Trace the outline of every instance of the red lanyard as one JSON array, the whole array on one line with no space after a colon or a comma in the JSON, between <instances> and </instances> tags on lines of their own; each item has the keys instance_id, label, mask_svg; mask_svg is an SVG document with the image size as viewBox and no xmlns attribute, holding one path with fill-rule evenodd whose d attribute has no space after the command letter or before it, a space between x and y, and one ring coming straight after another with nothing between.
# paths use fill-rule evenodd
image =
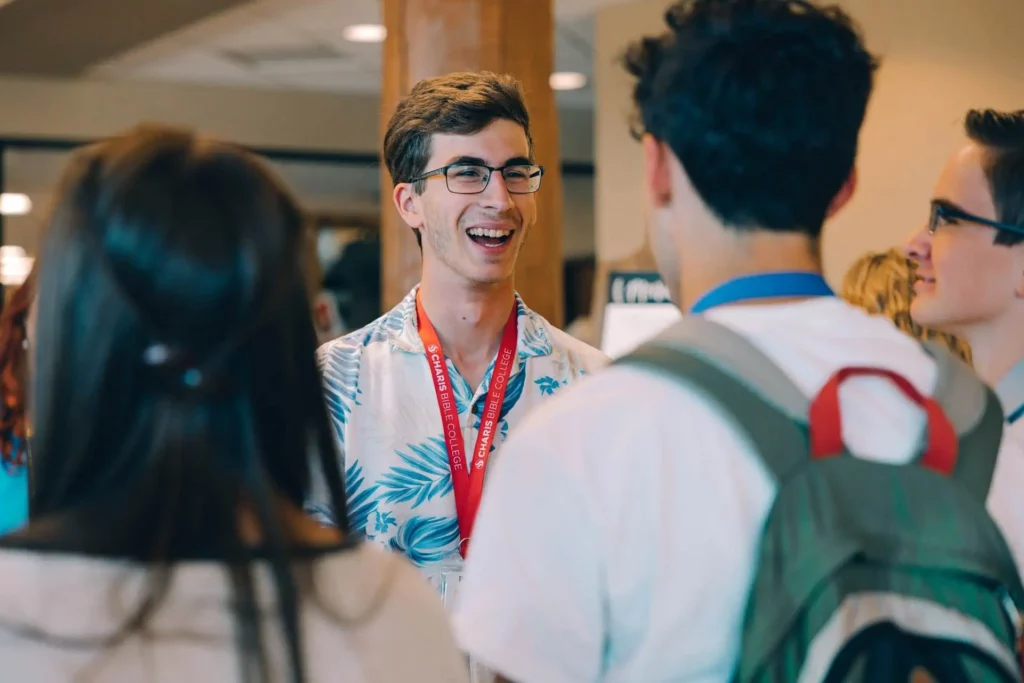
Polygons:
<instances>
[{"instance_id":1,"label":"red lanyard","mask_svg":"<svg viewBox=\"0 0 1024 683\"><path fill-rule=\"evenodd\" d=\"M461 541L459 548L463 558L467 554L468 544L481 498L485 471L489 454L494 438L515 353L517 340L517 310L514 306L505 326L492 374L470 467L467 472L465 447L457 407L443 350L438 336L423 309L418 291L416 300L419 332L431 372L442 421L443 433L448 453Z\"/></svg>"}]
</instances>

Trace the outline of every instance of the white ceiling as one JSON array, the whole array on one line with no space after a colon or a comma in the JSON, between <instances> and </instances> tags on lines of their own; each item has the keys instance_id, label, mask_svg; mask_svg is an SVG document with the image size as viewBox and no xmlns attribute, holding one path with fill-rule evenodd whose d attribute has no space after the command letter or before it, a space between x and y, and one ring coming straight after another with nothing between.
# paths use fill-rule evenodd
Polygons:
<instances>
[{"instance_id":1,"label":"white ceiling","mask_svg":"<svg viewBox=\"0 0 1024 683\"><path fill-rule=\"evenodd\" d=\"M119 80L171 81L277 89L295 89L342 93L374 93L379 90L381 69L381 45L348 43L341 35L343 28L353 24L381 22L380 0L256 0L165 36L90 69L88 77ZM579 71L590 77L592 69L593 12L598 7L623 0L556 0L556 71ZM592 87L557 94L560 106L583 107L592 106Z\"/></svg>"}]
</instances>

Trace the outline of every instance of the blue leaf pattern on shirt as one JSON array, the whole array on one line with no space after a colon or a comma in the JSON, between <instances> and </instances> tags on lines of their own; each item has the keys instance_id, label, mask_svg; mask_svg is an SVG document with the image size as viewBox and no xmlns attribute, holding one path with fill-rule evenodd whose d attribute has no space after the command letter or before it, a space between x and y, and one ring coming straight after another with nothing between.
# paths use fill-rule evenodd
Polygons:
<instances>
[{"instance_id":1,"label":"blue leaf pattern on shirt","mask_svg":"<svg viewBox=\"0 0 1024 683\"><path fill-rule=\"evenodd\" d=\"M549 376L539 377L535 382L542 394L550 396L554 394L556 390L562 386L564 382L560 381L553 377Z\"/></svg>"},{"instance_id":2,"label":"blue leaf pattern on shirt","mask_svg":"<svg viewBox=\"0 0 1024 683\"><path fill-rule=\"evenodd\" d=\"M522 396L524 391L526 376L526 365L522 364L519 371L509 379L504 400L499 418L502 419L506 417L511 409L516 405Z\"/></svg>"},{"instance_id":3,"label":"blue leaf pattern on shirt","mask_svg":"<svg viewBox=\"0 0 1024 683\"><path fill-rule=\"evenodd\" d=\"M378 504L375 495L379 487L375 485L363 488L365 481L362 466L358 461L351 464L344 474L345 493L347 504L349 527L352 533L360 536L365 535L370 516L376 513ZM308 501L304 506L304 510L322 524L333 526L337 524L336 517L329 500Z\"/></svg>"},{"instance_id":4,"label":"blue leaf pattern on shirt","mask_svg":"<svg viewBox=\"0 0 1024 683\"><path fill-rule=\"evenodd\" d=\"M341 342L364 347L369 345L387 341L402 331L404 327L411 308L415 308L415 300L406 298L398 306L361 329L349 334L343 338Z\"/></svg>"},{"instance_id":5,"label":"blue leaf pattern on shirt","mask_svg":"<svg viewBox=\"0 0 1024 683\"><path fill-rule=\"evenodd\" d=\"M526 366L522 365L519 371L510 378L506 387L506 391L501 410L499 416L499 420L504 419L513 408L522 396L525 385L526 374L525 370ZM486 393L481 395L478 401L473 407L473 413L475 417L474 425L474 429L478 429L480 425L481 421L487 394ZM490 377L486 378L489 387Z\"/></svg>"},{"instance_id":6,"label":"blue leaf pattern on shirt","mask_svg":"<svg viewBox=\"0 0 1024 683\"><path fill-rule=\"evenodd\" d=\"M359 462L355 462L345 471L345 482L346 496L348 503L349 529L355 534L361 536L367 534L370 517L377 512L378 502L376 495L378 488L377 484L363 488L364 478L362 467Z\"/></svg>"},{"instance_id":7,"label":"blue leaf pattern on shirt","mask_svg":"<svg viewBox=\"0 0 1024 683\"><path fill-rule=\"evenodd\" d=\"M417 328L414 289L398 306L368 326L322 348L318 354L333 425L344 449L350 529L374 543L403 553L421 567L446 559L457 550L459 538L447 449L439 432L440 420L432 385L410 386L410 380L423 374L423 351ZM607 362L572 340L565 339L541 317L529 310L517 295L518 331L516 359L509 379L492 450L504 442L510 431L510 422L583 374L583 370ZM486 395L469 386L447 358L453 396L461 420L470 423L478 432ZM394 402L398 397L423 404L403 407L399 422ZM482 383L489 387L493 362ZM326 505L315 511L329 513Z\"/></svg>"},{"instance_id":8,"label":"blue leaf pattern on shirt","mask_svg":"<svg viewBox=\"0 0 1024 683\"><path fill-rule=\"evenodd\" d=\"M458 520L453 517L427 517L413 516L403 525L396 536L389 541L391 549L406 554L412 562L419 566L443 560L457 549L459 537Z\"/></svg>"},{"instance_id":9,"label":"blue leaf pattern on shirt","mask_svg":"<svg viewBox=\"0 0 1024 683\"><path fill-rule=\"evenodd\" d=\"M383 513L379 510L375 510L374 513L375 517L374 528L374 535L387 534L391 526L397 526L397 520L391 512L385 512Z\"/></svg>"},{"instance_id":10,"label":"blue leaf pattern on shirt","mask_svg":"<svg viewBox=\"0 0 1024 683\"><path fill-rule=\"evenodd\" d=\"M468 409L474 393L473 390L458 372L451 361L447 361L448 365L449 376L456 401L456 408L459 414L464 414Z\"/></svg>"},{"instance_id":11,"label":"blue leaf pattern on shirt","mask_svg":"<svg viewBox=\"0 0 1024 683\"><path fill-rule=\"evenodd\" d=\"M386 341L403 330L410 305L415 308L415 300L410 301L404 301L394 310L377 319L367 327L361 341L363 346Z\"/></svg>"},{"instance_id":12,"label":"blue leaf pattern on shirt","mask_svg":"<svg viewBox=\"0 0 1024 683\"><path fill-rule=\"evenodd\" d=\"M383 494L381 499L388 503L411 502L411 507L415 508L428 500L445 495L453 490L446 445L442 436L436 436L420 444L408 444L411 454L395 450L405 466L394 466L379 481Z\"/></svg>"},{"instance_id":13,"label":"blue leaf pattern on shirt","mask_svg":"<svg viewBox=\"0 0 1024 683\"><path fill-rule=\"evenodd\" d=\"M343 428L354 405L359 405L358 397L360 393L359 382L361 348L345 346L339 344L321 357L323 381L325 386L325 400L339 441L343 443L344 435Z\"/></svg>"},{"instance_id":14,"label":"blue leaf pattern on shirt","mask_svg":"<svg viewBox=\"0 0 1024 683\"><path fill-rule=\"evenodd\" d=\"M523 315L521 308L519 322L521 329L518 341L517 349L520 360L533 356L543 356L552 353L552 344L547 334L542 326L535 323L530 314Z\"/></svg>"}]
</instances>

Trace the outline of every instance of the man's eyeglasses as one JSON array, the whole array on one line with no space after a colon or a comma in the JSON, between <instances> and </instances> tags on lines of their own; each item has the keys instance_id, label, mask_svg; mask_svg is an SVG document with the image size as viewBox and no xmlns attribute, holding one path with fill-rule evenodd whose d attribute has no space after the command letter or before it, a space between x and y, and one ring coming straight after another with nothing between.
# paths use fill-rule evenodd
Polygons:
<instances>
[{"instance_id":1,"label":"man's eyeglasses","mask_svg":"<svg viewBox=\"0 0 1024 683\"><path fill-rule=\"evenodd\" d=\"M934 235L940 225L946 225L961 222L973 223L1011 232L1020 235L1024 235L1024 227L991 220L966 212L950 202L939 199L931 201L931 211L928 232Z\"/></svg>"},{"instance_id":2,"label":"man's eyeglasses","mask_svg":"<svg viewBox=\"0 0 1024 683\"><path fill-rule=\"evenodd\" d=\"M497 168L482 165L457 163L442 167L425 173L414 179L414 182L437 176L445 176L448 191L458 194L478 194L485 190L493 173L498 171L502 175L507 191L512 194L530 194L539 191L544 170L542 166L515 164Z\"/></svg>"}]
</instances>

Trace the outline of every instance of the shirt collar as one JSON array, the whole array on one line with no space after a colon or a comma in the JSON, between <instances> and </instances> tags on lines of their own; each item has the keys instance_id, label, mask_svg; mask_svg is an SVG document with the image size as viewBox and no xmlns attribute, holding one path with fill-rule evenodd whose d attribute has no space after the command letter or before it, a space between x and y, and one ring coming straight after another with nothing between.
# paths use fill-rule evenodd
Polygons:
<instances>
[{"instance_id":1,"label":"shirt collar","mask_svg":"<svg viewBox=\"0 0 1024 683\"><path fill-rule=\"evenodd\" d=\"M1020 409L1024 404L1024 361L1019 361L994 387L995 392L999 398L1006 416L1015 419L1020 416Z\"/></svg>"},{"instance_id":2,"label":"shirt collar","mask_svg":"<svg viewBox=\"0 0 1024 683\"><path fill-rule=\"evenodd\" d=\"M410 353L421 354L425 352L419 333L416 314L416 296L418 285L386 316L385 328L390 331L389 340L393 348ZM515 299L517 310L517 355L520 360L535 357L551 355L553 348L544 319L525 305L520 296L516 292Z\"/></svg>"}]
</instances>

